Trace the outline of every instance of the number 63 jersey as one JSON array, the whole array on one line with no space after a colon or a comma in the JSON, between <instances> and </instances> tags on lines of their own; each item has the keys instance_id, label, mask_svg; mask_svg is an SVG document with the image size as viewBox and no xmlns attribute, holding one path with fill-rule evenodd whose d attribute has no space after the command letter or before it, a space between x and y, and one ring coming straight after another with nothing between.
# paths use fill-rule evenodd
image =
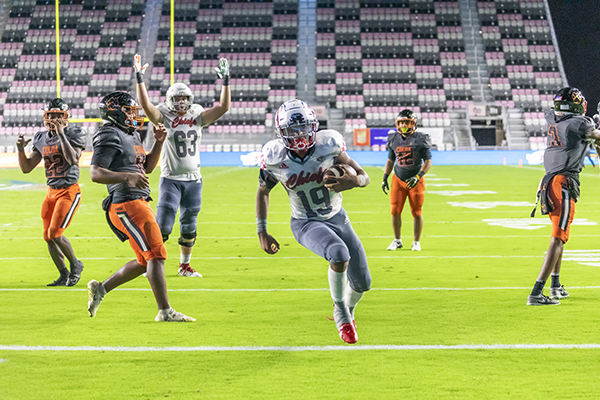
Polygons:
<instances>
[{"instance_id":1,"label":"number 63 jersey","mask_svg":"<svg viewBox=\"0 0 600 400\"><path fill-rule=\"evenodd\" d=\"M163 123L167 130L167 137L163 146L161 161L161 176L174 180L187 181L196 181L201 178L200 167L199 147L202 134L202 127L201 114L204 110L200 105L192 104L189 110L184 115L180 115L168 109L163 103L158 106L159 111L163 114Z\"/></svg>"},{"instance_id":2,"label":"number 63 jersey","mask_svg":"<svg viewBox=\"0 0 600 400\"><path fill-rule=\"evenodd\" d=\"M291 205L292 217L298 219L326 220L331 218L341 210L342 194L331 191L324 186L323 177L324 171L333 165L336 157L346 150L346 146L341 134L333 130L324 130L316 133L317 137L314 146L310 148L306 157L302 160L291 155L280 139L270 141L263 148L260 163L260 168L268 173L267 187L272 188L277 182L281 182L288 194Z\"/></svg>"}]
</instances>

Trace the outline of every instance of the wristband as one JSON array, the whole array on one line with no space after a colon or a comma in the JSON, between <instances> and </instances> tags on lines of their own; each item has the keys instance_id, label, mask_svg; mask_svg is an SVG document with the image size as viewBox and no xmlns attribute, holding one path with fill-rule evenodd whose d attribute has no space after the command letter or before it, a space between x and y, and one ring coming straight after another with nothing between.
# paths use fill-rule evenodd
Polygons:
<instances>
[{"instance_id":1,"label":"wristband","mask_svg":"<svg viewBox=\"0 0 600 400\"><path fill-rule=\"evenodd\" d=\"M361 175L358 175L359 186L362 187L366 186L366 182L367 180L365 175L363 174L359 174Z\"/></svg>"},{"instance_id":2,"label":"wristband","mask_svg":"<svg viewBox=\"0 0 600 400\"><path fill-rule=\"evenodd\" d=\"M421 171L419 171L417 175L420 180L425 174L425 171L424 173L421 169Z\"/></svg>"},{"instance_id":3,"label":"wristband","mask_svg":"<svg viewBox=\"0 0 600 400\"><path fill-rule=\"evenodd\" d=\"M383 176L383 181L387 181L387 180L389 176L389 174L385 174L385 172Z\"/></svg>"},{"instance_id":4,"label":"wristband","mask_svg":"<svg viewBox=\"0 0 600 400\"><path fill-rule=\"evenodd\" d=\"M267 219L262 219L257 217L256 219L257 227L257 233L266 232L267 230Z\"/></svg>"},{"instance_id":5,"label":"wristband","mask_svg":"<svg viewBox=\"0 0 600 400\"><path fill-rule=\"evenodd\" d=\"M229 75L222 77L222 86L229 86Z\"/></svg>"},{"instance_id":6,"label":"wristband","mask_svg":"<svg viewBox=\"0 0 600 400\"><path fill-rule=\"evenodd\" d=\"M139 72L136 72L136 77L138 85L140 83L144 83L143 78L143 73Z\"/></svg>"}]
</instances>

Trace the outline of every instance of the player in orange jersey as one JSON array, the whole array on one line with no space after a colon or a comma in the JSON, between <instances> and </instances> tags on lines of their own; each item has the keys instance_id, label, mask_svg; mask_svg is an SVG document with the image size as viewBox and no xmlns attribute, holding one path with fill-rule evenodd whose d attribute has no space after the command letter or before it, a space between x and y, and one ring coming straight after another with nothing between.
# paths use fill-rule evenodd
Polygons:
<instances>
[{"instance_id":1,"label":"player in orange jersey","mask_svg":"<svg viewBox=\"0 0 600 400\"><path fill-rule=\"evenodd\" d=\"M24 135L19 135L17 142L18 158L19 166L24 173L30 173L44 159L48 190L42 206L43 236L48 246L49 252L60 274L59 278L46 286L73 286L79 282L84 263L76 258L70 241L62 234L69 225L80 204L81 194L78 183L79 177L79 159L82 151L85 147L85 137L80 128L68 127L69 112L70 107L64 100L57 98L44 105L44 124L47 129L36 133L33 140L33 150L28 157L23 150L33 139L25 140ZM70 271L66 267L65 256L70 264Z\"/></svg>"}]
</instances>

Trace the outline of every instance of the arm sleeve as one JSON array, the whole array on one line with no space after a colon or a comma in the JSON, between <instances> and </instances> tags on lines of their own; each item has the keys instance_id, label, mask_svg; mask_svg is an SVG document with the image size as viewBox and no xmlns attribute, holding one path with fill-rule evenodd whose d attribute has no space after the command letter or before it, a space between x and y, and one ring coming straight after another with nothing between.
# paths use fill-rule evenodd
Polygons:
<instances>
[{"instance_id":1,"label":"arm sleeve","mask_svg":"<svg viewBox=\"0 0 600 400\"><path fill-rule=\"evenodd\" d=\"M259 182L261 186L265 186L269 189L271 189L276 186L278 182L276 178L270 173L266 170L264 169L260 169L259 176Z\"/></svg>"},{"instance_id":2,"label":"arm sleeve","mask_svg":"<svg viewBox=\"0 0 600 400\"><path fill-rule=\"evenodd\" d=\"M115 157L121 152L120 139L109 131L102 132L98 131L93 139L93 148L94 152L92 157L91 164L99 167L108 169Z\"/></svg>"},{"instance_id":3,"label":"arm sleeve","mask_svg":"<svg viewBox=\"0 0 600 400\"><path fill-rule=\"evenodd\" d=\"M432 158L431 153L431 140L429 135L424 135L423 138L421 153L421 156L423 160L429 160Z\"/></svg>"},{"instance_id":4,"label":"arm sleeve","mask_svg":"<svg viewBox=\"0 0 600 400\"><path fill-rule=\"evenodd\" d=\"M388 159L393 162L394 162L396 158L395 153L395 151L391 148L389 148L388 153Z\"/></svg>"},{"instance_id":5,"label":"arm sleeve","mask_svg":"<svg viewBox=\"0 0 600 400\"><path fill-rule=\"evenodd\" d=\"M115 148L107 146L95 147L91 162L91 165L95 165L102 168L109 169L110 165L119 152L119 150Z\"/></svg>"},{"instance_id":6,"label":"arm sleeve","mask_svg":"<svg viewBox=\"0 0 600 400\"><path fill-rule=\"evenodd\" d=\"M74 128L70 133L69 138L68 136L69 141L73 147L77 147L83 149L85 149L86 145L85 135L83 131L79 128Z\"/></svg>"}]
</instances>

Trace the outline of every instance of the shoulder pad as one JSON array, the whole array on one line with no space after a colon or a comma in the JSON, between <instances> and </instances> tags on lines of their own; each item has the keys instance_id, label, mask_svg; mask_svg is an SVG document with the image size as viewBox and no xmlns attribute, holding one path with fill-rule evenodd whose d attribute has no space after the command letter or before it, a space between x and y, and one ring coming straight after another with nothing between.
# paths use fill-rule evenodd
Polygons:
<instances>
[{"instance_id":1,"label":"shoulder pad","mask_svg":"<svg viewBox=\"0 0 600 400\"><path fill-rule=\"evenodd\" d=\"M284 161L287 156L287 150L283 144L280 139L275 139L270 141L263 146L261 160L260 164L262 169L264 169L270 165L276 165Z\"/></svg>"},{"instance_id":2,"label":"shoulder pad","mask_svg":"<svg viewBox=\"0 0 600 400\"><path fill-rule=\"evenodd\" d=\"M317 132L317 141L316 145L321 147L324 146L331 147L332 153L336 153L336 155L346 151L347 148L343 136L337 131L328 129Z\"/></svg>"},{"instance_id":3,"label":"shoulder pad","mask_svg":"<svg viewBox=\"0 0 600 400\"><path fill-rule=\"evenodd\" d=\"M114 127L105 125L98 130L94 135L93 140L93 147L106 146L117 146L120 142L120 135L121 131Z\"/></svg>"}]
</instances>

